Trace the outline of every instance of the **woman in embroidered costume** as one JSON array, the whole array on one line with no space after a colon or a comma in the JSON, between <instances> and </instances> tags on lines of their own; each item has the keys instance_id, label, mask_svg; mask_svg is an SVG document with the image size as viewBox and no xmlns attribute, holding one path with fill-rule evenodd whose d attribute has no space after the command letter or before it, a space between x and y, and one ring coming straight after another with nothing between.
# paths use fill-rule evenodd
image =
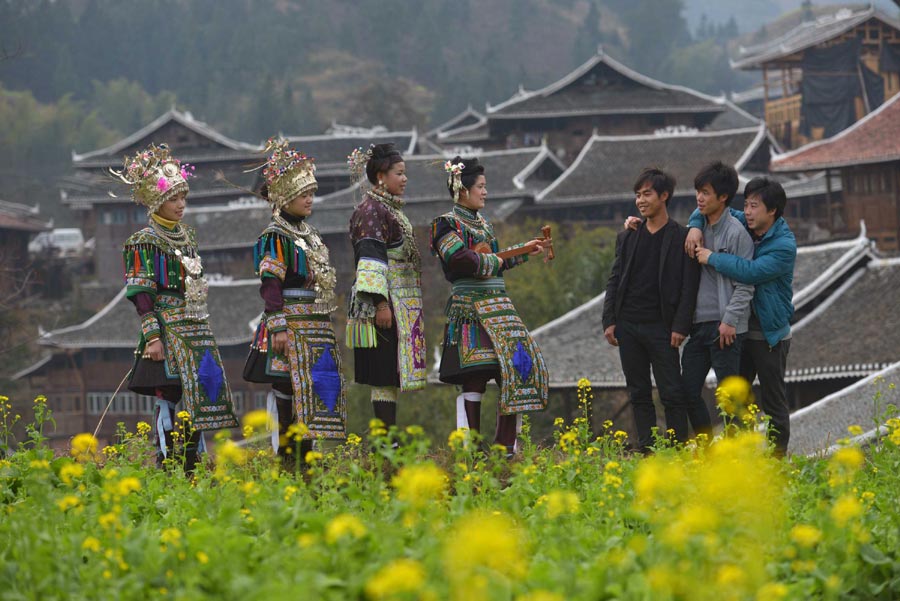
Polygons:
<instances>
[{"instance_id":1,"label":"woman in embroidered costume","mask_svg":"<svg viewBox=\"0 0 900 601\"><path fill-rule=\"evenodd\" d=\"M358 180L364 170L371 187L350 218L350 233L356 264L356 279L352 288L347 329L347 345L354 349L355 382L372 386L371 395L375 416L388 427L396 423L396 402L399 391L424 389L426 378L424 323L422 304L420 257L410 222L402 211L403 203L402 197L407 181L403 159L393 144L378 144L364 152L357 148L349 158L351 173Z\"/></svg>"},{"instance_id":2,"label":"woman in embroidered costume","mask_svg":"<svg viewBox=\"0 0 900 601\"><path fill-rule=\"evenodd\" d=\"M264 193L273 208L272 220L262 233L254 249L254 267L261 280L260 294L265 304L265 313L256 331L244 372L247 381L273 384L268 405L278 424L278 431L273 433L273 447L283 458L292 452L289 445L284 442L296 422L294 439L300 439L300 458L304 458L316 438L341 439L346 438L346 406L341 371L341 360L331 321L331 314L335 309L336 273L329 261L329 252L317 231L304 220L312 213L314 194L317 188L314 161L288 147L288 142L270 140L267 150L271 152L264 171L265 184Z\"/></svg>"},{"instance_id":3,"label":"woman in embroidered costume","mask_svg":"<svg viewBox=\"0 0 900 601\"><path fill-rule=\"evenodd\" d=\"M207 320L207 283L203 273L194 229L180 223L184 212L191 168L170 156L168 147L152 145L132 158L126 158L123 170L113 174L132 187L132 200L148 208L149 225L128 238L124 245L126 295L134 304L141 319L141 333L128 389L140 394L157 397L156 418L160 463L173 449L175 435L176 406L179 401L190 417L184 455L186 472L191 470L203 445L202 431L236 427L238 423L233 414L231 396L218 350Z\"/></svg>"},{"instance_id":4,"label":"woman in embroidered costume","mask_svg":"<svg viewBox=\"0 0 900 601\"><path fill-rule=\"evenodd\" d=\"M515 255L505 259L498 256L499 246L492 226L479 212L485 205L487 190L484 168L476 158L464 159L456 157L444 165L448 175L448 188L454 201L453 210L435 219L432 224L431 248L440 260L446 278L453 285L446 311L448 317L439 372L441 381L462 386L462 392L457 399L457 427L480 431L481 400L488 380L495 379L501 388L495 442L505 446L510 454L514 452L522 412L546 409L548 397L548 374L541 354L506 294L503 278L504 271L525 262L530 255L542 254L544 242L538 239L509 248L503 253Z\"/></svg>"}]
</instances>

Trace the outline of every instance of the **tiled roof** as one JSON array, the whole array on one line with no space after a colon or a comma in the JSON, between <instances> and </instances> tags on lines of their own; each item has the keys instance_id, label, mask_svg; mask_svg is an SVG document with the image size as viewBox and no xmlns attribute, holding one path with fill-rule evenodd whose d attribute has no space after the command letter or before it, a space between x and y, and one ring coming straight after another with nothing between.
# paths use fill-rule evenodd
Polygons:
<instances>
[{"instance_id":1,"label":"tiled roof","mask_svg":"<svg viewBox=\"0 0 900 601\"><path fill-rule=\"evenodd\" d=\"M897 94L865 117L843 131L830 138L811 143L784 154L773 156L771 166L772 171L781 172L808 171L900 160L900 94Z\"/></svg>"},{"instance_id":2,"label":"tiled roof","mask_svg":"<svg viewBox=\"0 0 900 601\"><path fill-rule=\"evenodd\" d=\"M508 100L498 105L486 107L488 119L497 119L607 114L720 112L724 109L714 98L685 87L666 84L638 73L615 60L600 50L592 58L558 81L542 89L531 92L520 91Z\"/></svg>"},{"instance_id":3,"label":"tiled roof","mask_svg":"<svg viewBox=\"0 0 900 601\"><path fill-rule=\"evenodd\" d=\"M531 195L544 183L532 186L532 177L543 162L548 161L561 171L558 161L545 147L483 152L478 158L487 171L489 194L485 215L496 222L505 219L521 205L524 197ZM270 212L266 205L240 202L225 206L213 206L187 210L185 217L187 223L198 226L199 245L202 250L247 247L253 244L269 219ZM446 157L439 155L412 155L405 160L409 182L405 196L406 204L404 211L414 226L426 226L433 218L449 209L451 203L443 169ZM322 234L344 233L348 231L350 217L361 196L358 187L354 186L316 198L313 212L309 220Z\"/></svg>"},{"instance_id":4,"label":"tiled roof","mask_svg":"<svg viewBox=\"0 0 900 601\"><path fill-rule=\"evenodd\" d=\"M140 331L140 321L134 306L125 296L124 286L120 291L103 309L81 324L48 332L39 339L39 344L50 347L79 349L84 348L133 348L137 342ZM259 316L263 307L258 293L259 279L226 281L211 280L208 301L211 328L219 345L226 346L249 343L254 330L250 325Z\"/></svg>"},{"instance_id":5,"label":"tiled roof","mask_svg":"<svg viewBox=\"0 0 900 601\"><path fill-rule=\"evenodd\" d=\"M625 386L618 349L609 345L603 337L602 316L605 291L593 299L558 318L536 329L532 333L541 348L550 373L550 385L556 388L574 388L579 378L587 377L596 388L621 388ZM843 266L857 264L851 259L860 257L860 251L868 249L868 244L863 236L855 240L844 243L831 243L806 247L798 253L793 284L795 303L805 298L811 299L844 274ZM820 325L827 330L821 334L823 338L835 332L826 322ZM791 350L793 356L798 343L793 341ZM829 273L826 265L837 265Z\"/></svg>"},{"instance_id":6,"label":"tiled roof","mask_svg":"<svg viewBox=\"0 0 900 601\"><path fill-rule=\"evenodd\" d=\"M704 131L715 131L730 130L757 127L764 121L749 113L732 102L728 100L721 101L724 111L718 114L708 125L703 128Z\"/></svg>"},{"instance_id":7,"label":"tiled roof","mask_svg":"<svg viewBox=\"0 0 900 601\"><path fill-rule=\"evenodd\" d=\"M357 147L368 148L369 144L393 142L404 158L416 152L418 136L416 130L402 131L389 131L379 128L370 129L338 127L331 133L308 136L288 136L288 141L299 151L314 158L317 166L317 173L332 175L346 174L349 183L349 174L347 168L347 156Z\"/></svg>"},{"instance_id":8,"label":"tiled roof","mask_svg":"<svg viewBox=\"0 0 900 601\"><path fill-rule=\"evenodd\" d=\"M677 180L676 195L693 194L693 178L701 167L715 159L734 165L739 172L762 146L770 141L764 124L750 128L709 132L662 133L657 135L609 136L593 135L571 166L554 182L537 196L538 204L578 204L612 202L632 199L634 180L643 167L657 166L672 174Z\"/></svg>"},{"instance_id":9,"label":"tiled roof","mask_svg":"<svg viewBox=\"0 0 900 601\"><path fill-rule=\"evenodd\" d=\"M93 166L95 162L100 166L108 164L111 158L113 164L121 160L121 154L130 147L144 139L171 122L181 125L210 140L221 148L215 150L211 149L204 149L221 157L232 155L244 156L259 152L261 147L233 140L212 129L206 124L193 118L189 112L180 112L173 108L139 130L108 147L80 154L73 152L72 158L76 167L87 166Z\"/></svg>"},{"instance_id":10,"label":"tiled roof","mask_svg":"<svg viewBox=\"0 0 900 601\"><path fill-rule=\"evenodd\" d=\"M32 232L40 232L50 229L51 225L39 218L37 208L15 203L0 200L0 230L10 230Z\"/></svg>"},{"instance_id":11,"label":"tiled roof","mask_svg":"<svg viewBox=\"0 0 900 601\"><path fill-rule=\"evenodd\" d=\"M855 425L867 430L884 420L884 412L889 404L900 406L900 362L894 362L888 366L851 385L791 414L791 435L788 449L790 453L807 455L821 453L836 443L837 440L848 437L848 427ZM880 402L876 403L875 398L880 398Z\"/></svg>"},{"instance_id":12,"label":"tiled roof","mask_svg":"<svg viewBox=\"0 0 900 601\"><path fill-rule=\"evenodd\" d=\"M481 112L475 111L470 104L466 109L445 122L433 128L426 133L425 137L430 138L435 136L442 132L459 128L464 127L483 120L484 116Z\"/></svg>"},{"instance_id":13,"label":"tiled roof","mask_svg":"<svg viewBox=\"0 0 900 601\"><path fill-rule=\"evenodd\" d=\"M796 310L800 310L808 303L814 300L845 275L874 258L872 251L872 243L866 236L866 225L862 222L860 235L854 239L799 247L795 266L793 283L794 295L793 302Z\"/></svg>"},{"instance_id":14,"label":"tiled roof","mask_svg":"<svg viewBox=\"0 0 900 601\"><path fill-rule=\"evenodd\" d=\"M732 62L732 67L738 69L760 69L764 63L786 57L835 38L872 18L877 19L894 28L900 28L898 23L871 6L862 10L843 8L832 14L821 16L812 21L804 22L775 39L769 40L757 45L738 48L738 59Z\"/></svg>"},{"instance_id":15,"label":"tiled roof","mask_svg":"<svg viewBox=\"0 0 900 601\"><path fill-rule=\"evenodd\" d=\"M786 379L792 382L835 378L866 376L900 360L900 313L897 309L897 300L900 296L900 259L881 259L872 261L855 273L825 301L793 327L793 337L787 368Z\"/></svg>"}]
</instances>

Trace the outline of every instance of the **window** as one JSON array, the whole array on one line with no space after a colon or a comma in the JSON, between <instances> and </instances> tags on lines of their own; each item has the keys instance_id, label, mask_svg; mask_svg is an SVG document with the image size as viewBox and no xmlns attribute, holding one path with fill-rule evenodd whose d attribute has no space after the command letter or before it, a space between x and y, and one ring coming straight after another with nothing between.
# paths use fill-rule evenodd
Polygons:
<instances>
[{"instance_id":1,"label":"window","mask_svg":"<svg viewBox=\"0 0 900 601\"><path fill-rule=\"evenodd\" d=\"M239 415L245 413L245 393L242 391L232 391L232 399L234 412Z\"/></svg>"},{"instance_id":2,"label":"window","mask_svg":"<svg viewBox=\"0 0 900 601\"><path fill-rule=\"evenodd\" d=\"M255 391L253 398L253 409L262 409L266 407L268 392L264 391Z\"/></svg>"},{"instance_id":3,"label":"window","mask_svg":"<svg viewBox=\"0 0 900 601\"><path fill-rule=\"evenodd\" d=\"M132 223L141 224L146 223L147 219L147 214L145 210L141 208L133 208L132 211Z\"/></svg>"},{"instance_id":4,"label":"window","mask_svg":"<svg viewBox=\"0 0 900 601\"><path fill-rule=\"evenodd\" d=\"M88 413L92 415L99 415L104 411L111 397L111 393L102 393L92 392L87 394L87 405Z\"/></svg>"}]
</instances>

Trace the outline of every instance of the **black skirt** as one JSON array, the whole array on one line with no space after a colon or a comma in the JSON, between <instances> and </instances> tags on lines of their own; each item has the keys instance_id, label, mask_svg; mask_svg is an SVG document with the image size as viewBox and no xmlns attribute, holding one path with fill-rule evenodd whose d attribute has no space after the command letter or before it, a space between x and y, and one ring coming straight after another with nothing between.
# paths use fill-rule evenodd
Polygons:
<instances>
[{"instance_id":1,"label":"black skirt","mask_svg":"<svg viewBox=\"0 0 900 601\"><path fill-rule=\"evenodd\" d=\"M462 385L473 379L486 380L495 379L499 385L501 379L501 373L499 363L495 362L490 364L461 367L458 344L450 344L448 333L448 326L444 328L444 340L439 371L439 378L441 382L458 385ZM478 323L477 330L477 339L476 344L480 347L493 347L492 342L489 336L482 326Z\"/></svg>"},{"instance_id":2,"label":"black skirt","mask_svg":"<svg viewBox=\"0 0 900 601\"><path fill-rule=\"evenodd\" d=\"M379 387L400 387L400 381L398 359L398 337L396 325L388 329L376 328L377 348L354 348L354 379L356 383Z\"/></svg>"}]
</instances>

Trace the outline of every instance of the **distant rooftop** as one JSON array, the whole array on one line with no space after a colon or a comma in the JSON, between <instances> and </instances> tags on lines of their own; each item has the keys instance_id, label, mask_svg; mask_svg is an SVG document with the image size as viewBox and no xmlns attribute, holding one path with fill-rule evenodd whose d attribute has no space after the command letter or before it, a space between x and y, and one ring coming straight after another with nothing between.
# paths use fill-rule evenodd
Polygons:
<instances>
[{"instance_id":1,"label":"distant rooftop","mask_svg":"<svg viewBox=\"0 0 900 601\"><path fill-rule=\"evenodd\" d=\"M487 107L487 118L492 119L516 119L611 114L672 113L715 113L723 111L723 106L715 98L682 86L667 84L636 72L617 61L600 49L593 57L561 79L539 90L528 92L523 89L503 103Z\"/></svg>"},{"instance_id":2,"label":"distant rooftop","mask_svg":"<svg viewBox=\"0 0 900 601\"><path fill-rule=\"evenodd\" d=\"M899 93L848 128L832 137L811 143L789 152L774 156L771 165L772 171L783 172L808 171L900 160L900 94Z\"/></svg>"},{"instance_id":3,"label":"distant rooftop","mask_svg":"<svg viewBox=\"0 0 900 601\"><path fill-rule=\"evenodd\" d=\"M833 12L819 16L813 20L802 22L777 37L755 45L741 46L738 50L738 57L732 61L732 67L738 69L759 69L765 63L787 57L835 38L863 23L871 19L877 19L892 28L900 29L900 23L870 5L866 8L838 8Z\"/></svg>"}]
</instances>

